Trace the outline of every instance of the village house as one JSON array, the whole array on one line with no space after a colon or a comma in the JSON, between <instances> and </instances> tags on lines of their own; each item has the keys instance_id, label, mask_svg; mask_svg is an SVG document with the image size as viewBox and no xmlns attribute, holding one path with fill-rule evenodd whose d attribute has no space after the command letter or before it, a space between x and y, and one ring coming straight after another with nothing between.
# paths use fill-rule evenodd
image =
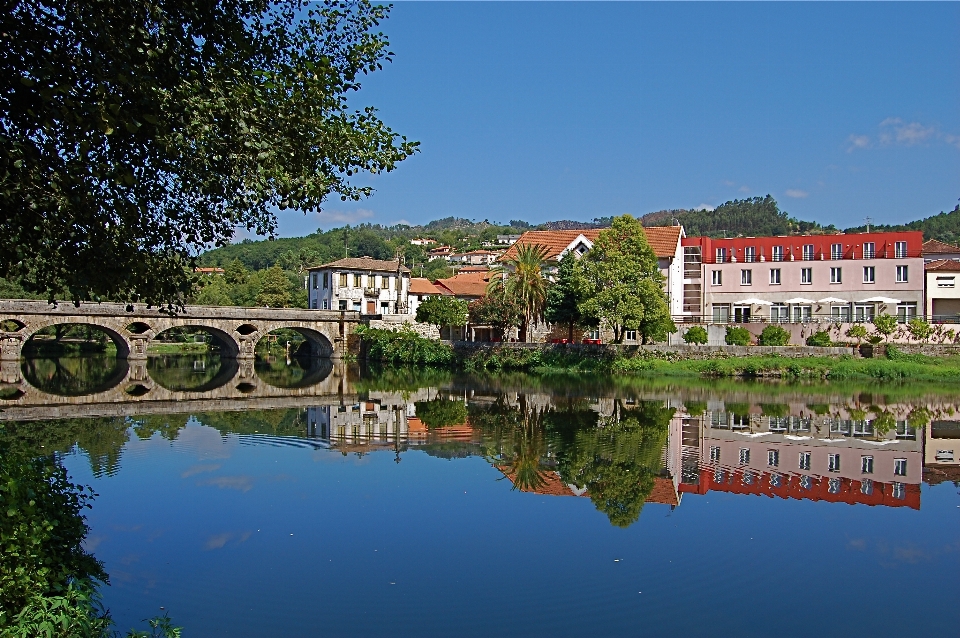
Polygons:
<instances>
[{"instance_id":1,"label":"village house","mask_svg":"<svg viewBox=\"0 0 960 638\"><path fill-rule=\"evenodd\" d=\"M922 246L922 255L924 260L928 262L942 260L960 260L960 247L956 246L934 239L931 239L924 242Z\"/></svg>"},{"instance_id":2,"label":"village house","mask_svg":"<svg viewBox=\"0 0 960 638\"><path fill-rule=\"evenodd\" d=\"M357 258L346 258L308 269L309 305L311 309L356 311L366 314L406 314L408 310L408 298L410 287L410 270L398 262L361 257Z\"/></svg>"},{"instance_id":3,"label":"village house","mask_svg":"<svg viewBox=\"0 0 960 638\"><path fill-rule=\"evenodd\" d=\"M925 302L925 313L928 320L937 323L960 323L960 286L957 285L960 278L960 261L949 259L943 259L929 262L925 264L926 287Z\"/></svg>"},{"instance_id":4,"label":"village house","mask_svg":"<svg viewBox=\"0 0 960 638\"><path fill-rule=\"evenodd\" d=\"M408 296L408 305L407 307L409 315L415 316L420 303L427 298L444 294L438 287L425 278L411 278Z\"/></svg>"},{"instance_id":5,"label":"village house","mask_svg":"<svg viewBox=\"0 0 960 638\"><path fill-rule=\"evenodd\" d=\"M436 240L431 239L427 238L418 238L410 240L410 245L425 246L432 245L437 243Z\"/></svg>"},{"instance_id":6,"label":"village house","mask_svg":"<svg viewBox=\"0 0 960 638\"><path fill-rule=\"evenodd\" d=\"M495 262L498 257L502 254L502 251L475 250L463 253L454 253L445 257L448 262L453 266L459 265L470 266L478 266L489 265Z\"/></svg>"},{"instance_id":7,"label":"village house","mask_svg":"<svg viewBox=\"0 0 960 638\"><path fill-rule=\"evenodd\" d=\"M718 323L747 323L754 322L803 323L822 320L837 322L869 322L879 313L895 314L904 322L916 316L924 303L924 261L922 255L922 233L918 231L807 236L745 237L730 239L713 239L706 237L684 238L684 288L682 320Z\"/></svg>"}]
</instances>

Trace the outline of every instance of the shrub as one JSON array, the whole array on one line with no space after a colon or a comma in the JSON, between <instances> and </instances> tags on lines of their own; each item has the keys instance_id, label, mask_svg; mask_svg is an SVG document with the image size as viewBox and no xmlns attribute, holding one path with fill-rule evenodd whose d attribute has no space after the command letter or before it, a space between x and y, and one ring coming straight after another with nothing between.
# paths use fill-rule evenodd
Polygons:
<instances>
[{"instance_id":1,"label":"shrub","mask_svg":"<svg viewBox=\"0 0 960 638\"><path fill-rule=\"evenodd\" d=\"M762 331L758 339L758 344L765 346L784 346L789 344L790 337L790 333L782 327L777 325L767 325Z\"/></svg>"},{"instance_id":2,"label":"shrub","mask_svg":"<svg viewBox=\"0 0 960 638\"><path fill-rule=\"evenodd\" d=\"M708 340L707 330L701 326L694 326L686 331L683 336L685 343L693 345L705 345Z\"/></svg>"},{"instance_id":3,"label":"shrub","mask_svg":"<svg viewBox=\"0 0 960 638\"><path fill-rule=\"evenodd\" d=\"M866 327L859 324L857 324L850 327L844 334L849 338L856 339L858 345L869 336Z\"/></svg>"},{"instance_id":4,"label":"shrub","mask_svg":"<svg viewBox=\"0 0 960 638\"><path fill-rule=\"evenodd\" d=\"M453 351L451 347L436 340L422 337L406 324L397 331L360 326L356 331L367 348L367 359L393 364L436 365L441 366L450 364L453 360Z\"/></svg>"},{"instance_id":5,"label":"shrub","mask_svg":"<svg viewBox=\"0 0 960 638\"><path fill-rule=\"evenodd\" d=\"M827 331L818 331L806 338L806 346L824 347L828 347L833 344Z\"/></svg>"},{"instance_id":6,"label":"shrub","mask_svg":"<svg viewBox=\"0 0 960 638\"><path fill-rule=\"evenodd\" d=\"M740 327L727 327L725 338L726 345L745 346L750 345L752 340L752 335L747 329Z\"/></svg>"},{"instance_id":7,"label":"shrub","mask_svg":"<svg viewBox=\"0 0 960 638\"><path fill-rule=\"evenodd\" d=\"M933 332L933 329L927 321L919 318L915 318L908 321L907 329L910 335L914 340L924 342L928 341Z\"/></svg>"},{"instance_id":8,"label":"shrub","mask_svg":"<svg viewBox=\"0 0 960 638\"><path fill-rule=\"evenodd\" d=\"M885 341L893 334L897 327L898 323L897 317L884 313L876 315L873 319L873 324L875 332L879 336Z\"/></svg>"}]
</instances>

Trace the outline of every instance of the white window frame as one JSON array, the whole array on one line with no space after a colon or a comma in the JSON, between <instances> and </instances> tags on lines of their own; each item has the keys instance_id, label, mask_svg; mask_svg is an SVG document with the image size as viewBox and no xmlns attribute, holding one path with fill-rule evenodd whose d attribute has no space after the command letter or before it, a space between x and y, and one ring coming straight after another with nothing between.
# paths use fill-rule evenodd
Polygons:
<instances>
[{"instance_id":1,"label":"white window frame","mask_svg":"<svg viewBox=\"0 0 960 638\"><path fill-rule=\"evenodd\" d=\"M842 284L842 267L830 267L830 284Z\"/></svg>"},{"instance_id":2,"label":"white window frame","mask_svg":"<svg viewBox=\"0 0 960 638\"><path fill-rule=\"evenodd\" d=\"M894 475L899 476L907 476L907 458L894 458Z\"/></svg>"},{"instance_id":3,"label":"white window frame","mask_svg":"<svg viewBox=\"0 0 960 638\"><path fill-rule=\"evenodd\" d=\"M756 261L756 246L749 246L744 248L744 262L752 263Z\"/></svg>"},{"instance_id":4,"label":"white window frame","mask_svg":"<svg viewBox=\"0 0 960 638\"><path fill-rule=\"evenodd\" d=\"M712 285L717 286L722 286L722 270L712 270Z\"/></svg>"},{"instance_id":5,"label":"white window frame","mask_svg":"<svg viewBox=\"0 0 960 638\"><path fill-rule=\"evenodd\" d=\"M874 457L871 455L861 455L861 474L874 474Z\"/></svg>"},{"instance_id":6,"label":"white window frame","mask_svg":"<svg viewBox=\"0 0 960 638\"><path fill-rule=\"evenodd\" d=\"M804 470L809 471L811 466L811 459L812 455L811 452L800 452L799 455L798 466L800 470Z\"/></svg>"},{"instance_id":7,"label":"white window frame","mask_svg":"<svg viewBox=\"0 0 960 638\"><path fill-rule=\"evenodd\" d=\"M956 276L936 276L936 284L938 288L956 288Z\"/></svg>"},{"instance_id":8,"label":"white window frame","mask_svg":"<svg viewBox=\"0 0 960 638\"><path fill-rule=\"evenodd\" d=\"M801 285L812 285L813 281L812 272L812 268L801 268Z\"/></svg>"},{"instance_id":9,"label":"white window frame","mask_svg":"<svg viewBox=\"0 0 960 638\"><path fill-rule=\"evenodd\" d=\"M767 465L770 467L779 467L779 450L772 449L767 451L768 452L767 461Z\"/></svg>"},{"instance_id":10,"label":"white window frame","mask_svg":"<svg viewBox=\"0 0 960 638\"><path fill-rule=\"evenodd\" d=\"M750 448L739 448L739 465L746 465L750 463Z\"/></svg>"},{"instance_id":11,"label":"white window frame","mask_svg":"<svg viewBox=\"0 0 960 638\"><path fill-rule=\"evenodd\" d=\"M872 284L876 282L875 266L864 266L863 269L863 283L867 283Z\"/></svg>"},{"instance_id":12,"label":"white window frame","mask_svg":"<svg viewBox=\"0 0 960 638\"><path fill-rule=\"evenodd\" d=\"M784 246L772 246L772 261L776 262L780 262L784 261Z\"/></svg>"},{"instance_id":13,"label":"white window frame","mask_svg":"<svg viewBox=\"0 0 960 638\"><path fill-rule=\"evenodd\" d=\"M721 247L716 249L716 263L727 263L727 249Z\"/></svg>"},{"instance_id":14,"label":"white window frame","mask_svg":"<svg viewBox=\"0 0 960 638\"><path fill-rule=\"evenodd\" d=\"M909 280L909 270L907 265L896 265L896 283L907 283Z\"/></svg>"},{"instance_id":15,"label":"white window frame","mask_svg":"<svg viewBox=\"0 0 960 638\"><path fill-rule=\"evenodd\" d=\"M841 466L840 457L839 453L832 453L828 455L828 471L833 472L839 472Z\"/></svg>"},{"instance_id":16,"label":"white window frame","mask_svg":"<svg viewBox=\"0 0 960 638\"><path fill-rule=\"evenodd\" d=\"M838 260L842 259L843 251L843 245L839 243L831 244L831 260Z\"/></svg>"},{"instance_id":17,"label":"white window frame","mask_svg":"<svg viewBox=\"0 0 960 638\"><path fill-rule=\"evenodd\" d=\"M741 286L747 286L752 285L752 269L741 269Z\"/></svg>"},{"instance_id":18,"label":"white window frame","mask_svg":"<svg viewBox=\"0 0 960 638\"><path fill-rule=\"evenodd\" d=\"M815 252L813 244L804 244L802 248L802 257L803 261L813 261Z\"/></svg>"},{"instance_id":19,"label":"white window frame","mask_svg":"<svg viewBox=\"0 0 960 638\"><path fill-rule=\"evenodd\" d=\"M713 462L719 462L721 457L721 450L720 446L710 446L710 460Z\"/></svg>"},{"instance_id":20,"label":"white window frame","mask_svg":"<svg viewBox=\"0 0 960 638\"><path fill-rule=\"evenodd\" d=\"M770 285L781 285L781 268L770 268Z\"/></svg>"},{"instance_id":21,"label":"white window frame","mask_svg":"<svg viewBox=\"0 0 960 638\"><path fill-rule=\"evenodd\" d=\"M896 241L895 244L895 258L907 258L908 254L907 241Z\"/></svg>"},{"instance_id":22,"label":"white window frame","mask_svg":"<svg viewBox=\"0 0 960 638\"><path fill-rule=\"evenodd\" d=\"M875 242L863 242L862 249L863 259L874 259L876 256Z\"/></svg>"}]
</instances>

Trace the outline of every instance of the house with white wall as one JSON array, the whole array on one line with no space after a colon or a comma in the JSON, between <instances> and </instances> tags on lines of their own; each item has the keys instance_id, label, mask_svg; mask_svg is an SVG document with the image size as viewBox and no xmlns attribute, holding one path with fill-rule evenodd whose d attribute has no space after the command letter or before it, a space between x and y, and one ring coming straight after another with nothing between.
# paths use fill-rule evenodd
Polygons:
<instances>
[{"instance_id":1,"label":"house with white wall","mask_svg":"<svg viewBox=\"0 0 960 638\"><path fill-rule=\"evenodd\" d=\"M379 260L368 257L346 258L308 269L307 283L310 309L356 311L366 314L408 314L408 299L410 284L410 270L397 261Z\"/></svg>"}]
</instances>

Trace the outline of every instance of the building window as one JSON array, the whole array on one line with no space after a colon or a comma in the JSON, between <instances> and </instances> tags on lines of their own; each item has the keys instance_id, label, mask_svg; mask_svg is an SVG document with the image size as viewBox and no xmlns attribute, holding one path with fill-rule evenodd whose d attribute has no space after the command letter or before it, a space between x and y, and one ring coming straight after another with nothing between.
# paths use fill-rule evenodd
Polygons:
<instances>
[{"instance_id":1,"label":"building window","mask_svg":"<svg viewBox=\"0 0 960 638\"><path fill-rule=\"evenodd\" d=\"M901 482L892 482L892 494L893 498L900 500L905 499L905 484Z\"/></svg>"},{"instance_id":2,"label":"building window","mask_svg":"<svg viewBox=\"0 0 960 638\"><path fill-rule=\"evenodd\" d=\"M752 246L744 248L744 261L750 263L756 261L756 248Z\"/></svg>"},{"instance_id":3,"label":"building window","mask_svg":"<svg viewBox=\"0 0 960 638\"><path fill-rule=\"evenodd\" d=\"M312 276L312 285L313 289L318 289L318 287L319 273L313 271Z\"/></svg>"},{"instance_id":4,"label":"building window","mask_svg":"<svg viewBox=\"0 0 960 638\"><path fill-rule=\"evenodd\" d=\"M812 484L812 480L810 476L806 475L802 475L799 480L799 484L802 489L807 490L811 488Z\"/></svg>"},{"instance_id":5,"label":"building window","mask_svg":"<svg viewBox=\"0 0 960 638\"><path fill-rule=\"evenodd\" d=\"M728 323L730 316L730 304L713 304L712 309L714 323Z\"/></svg>"},{"instance_id":6,"label":"building window","mask_svg":"<svg viewBox=\"0 0 960 638\"><path fill-rule=\"evenodd\" d=\"M903 283L908 281L908 265L896 265L896 283Z\"/></svg>"},{"instance_id":7,"label":"building window","mask_svg":"<svg viewBox=\"0 0 960 638\"><path fill-rule=\"evenodd\" d=\"M955 288L955 276L937 276L936 279L936 283L938 288Z\"/></svg>"},{"instance_id":8,"label":"building window","mask_svg":"<svg viewBox=\"0 0 960 638\"><path fill-rule=\"evenodd\" d=\"M745 485L749 485L753 484L754 480L754 473L749 470L743 472L742 479L742 483Z\"/></svg>"},{"instance_id":9,"label":"building window","mask_svg":"<svg viewBox=\"0 0 960 638\"><path fill-rule=\"evenodd\" d=\"M874 467L874 458L871 456L861 456L861 472L864 474L872 474Z\"/></svg>"},{"instance_id":10,"label":"building window","mask_svg":"<svg viewBox=\"0 0 960 638\"><path fill-rule=\"evenodd\" d=\"M917 316L917 303L902 303L898 305L896 310L899 323L906 323Z\"/></svg>"},{"instance_id":11,"label":"building window","mask_svg":"<svg viewBox=\"0 0 960 638\"><path fill-rule=\"evenodd\" d=\"M831 494L839 494L841 486L841 482L840 478L829 478L828 483L828 492Z\"/></svg>"},{"instance_id":12,"label":"building window","mask_svg":"<svg viewBox=\"0 0 960 638\"><path fill-rule=\"evenodd\" d=\"M363 276L360 274L354 274L354 287L358 288L362 287L362 282Z\"/></svg>"},{"instance_id":13,"label":"building window","mask_svg":"<svg viewBox=\"0 0 960 638\"><path fill-rule=\"evenodd\" d=\"M783 246L773 246L772 251L772 261L778 262L783 261L784 255L784 250Z\"/></svg>"},{"instance_id":14,"label":"building window","mask_svg":"<svg viewBox=\"0 0 960 638\"><path fill-rule=\"evenodd\" d=\"M710 460L713 462L719 462L721 454L721 448L718 446L710 446Z\"/></svg>"},{"instance_id":15,"label":"building window","mask_svg":"<svg viewBox=\"0 0 960 638\"><path fill-rule=\"evenodd\" d=\"M777 285L781 284L781 269L775 268L770 270L770 285Z\"/></svg>"},{"instance_id":16,"label":"building window","mask_svg":"<svg viewBox=\"0 0 960 638\"><path fill-rule=\"evenodd\" d=\"M771 467L778 467L779 463L779 450L768 450L768 458L767 465Z\"/></svg>"},{"instance_id":17,"label":"building window","mask_svg":"<svg viewBox=\"0 0 960 638\"><path fill-rule=\"evenodd\" d=\"M310 307L312 309L317 309L317 301L315 298L311 300Z\"/></svg>"},{"instance_id":18,"label":"building window","mask_svg":"<svg viewBox=\"0 0 960 638\"><path fill-rule=\"evenodd\" d=\"M339 300L339 310L344 311L348 310L347 309L347 301L345 300Z\"/></svg>"},{"instance_id":19,"label":"building window","mask_svg":"<svg viewBox=\"0 0 960 638\"><path fill-rule=\"evenodd\" d=\"M863 283L875 283L875 267L871 266L863 267Z\"/></svg>"},{"instance_id":20,"label":"building window","mask_svg":"<svg viewBox=\"0 0 960 638\"><path fill-rule=\"evenodd\" d=\"M875 243L871 242L867 242L863 244L863 259L871 259L875 258Z\"/></svg>"},{"instance_id":21,"label":"building window","mask_svg":"<svg viewBox=\"0 0 960 638\"><path fill-rule=\"evenodd\" d=\"M782 486L782 475L777 472L772 472L769 477L770 486L773 488L778 488Z\"/></svg>"},{"instance_id":22,"label":"building window","mask_svg":"<svg viewBox=\"0 0 960 638\"><path fill-rule=\"evenodd\" d=\"M842 259L842 244L836 243L831 245L831 260L838 260Z\"/></svg>"},{"instance_id":23,"label":"building window","mask_svg":"<svg viewBox=\"0 0 960 638\"><path fill-rule=\"evenodd\" d=\"M724 469L717 468L714 473L713 480L715 484L722 484L725 478Z\"/></svg>"},{"instance_id":24,"label":"building window","mask_svg":"<svg viewBox=\"0 0 960 638\"><path fill-rule=\"evenodd\" d=\"M855 305L854 310L854 321L859 322L869 322L873 320L875 313L875 307L871 304L864 305Z\"/></svg>"},{"instance_id":25,"label":"building window","mask_svg":"<svg viewBox=\"0 0 960 638\"><path fill-rule=\"evenodd\" d=\"M907 459L900 458L902 459L894 459L894 474L898 476L906 476L907 472Z\"/></svg>"},{"instance_id":26,"label":"building window","mask_svg":"<svg viewBox=\"0 0 960 638\"><path fill-rule=\"evenodd\" d=\"M749 448L740 448L739 453L739 463L742 465L748 464L750 461L750 452Z\"/></svg>"},{"instance_id":27,"label":"building window","mask_svg":"<svg viewBox=\"0 0 960 638\"><path fill-rule=\"evenodd\" d=\"M861 493L870 496L873 492L873 480L864 478L860 484L860 489Z\"/></svg>"},{"instance_id":28,"label":"building window","mask_svg":"<svg viewBox=\"0 0 960 638\"><path fill-rule=\"evenodd\" d=\"M802 323L812 321L812 306L804 305L806 306L795 305L793 308L794 323Z\"/></svg>"},{"instance_id":29,"label":"building window","mask_svg":"<svg viewBox=\"0 0 960 638\"><path fill-rule=\"evenodd\" d=\"M716 248L716 263L725 263L727 260L727 255L726 248Z\"/></svg>"},{"instance_id":30,"label":"building window","mask_svg":"<svg viewBox=\"0 0 960 638\"><path fill-rule=\"evenodd\" d=\"M830 283L835 284L842 283L842 269L839 267L830 267Z\"/></svg>"},{"instance_id":31,"label":"building window","mask_svg":"<svg viewBox=\"0 0 960 638\"><path fill-rule=\"evenodd\" d=\"M833 472L840 472L840 454L828 454L828 471Z\"/></svg>"},{"instance_id":32,"label":"building window","mask_svg":"<svg viewBox=\"0 0 960 638\"><path fill-rule=\"evenodd\" d=\"M625 333L625 340L630 341L636 341L637 339L637 331L635 330L626 330Z\"/></svg>"},{"instance_id":33,"label":"building window","mask_svg":"<svg viewBox=\"0 0 960 638\"><path fill-rule=\"evenodd\" d=\"M831 315L834 320L840 323L850 323L850 307L845 305L843 306L831 306Z\"/></svg>"},{"instance_id":34,"label":"building window","mask_svg":"<svg viewBox=\"0 0 960 638\"><path fill-rule=\"evenodd\" d=\"M799 469L809 471L811 466L811 452L801 452L799 455Z\"/></svg>"},{"instance_id":35,"label":"building window","mask_svg":"<svg viewBox=\"0 0 960 638\"><path fill-rule=\"evenodd\" d=\"M348 275L345 273L340 273L339 278L339 286L344 288L348 286Z\"/></svg>"},{"instance_id":36,"label":"building window","mask_svg":"<svg viewBox=\"0 0 960 638\"><path fill-rule=\"evenodd\" d=\"M322 308L325 310L329 309L328 308L328 300L324 299L322 303Z\"/></svg>"},{"instance_id":37,"label":"building window","mask_svg":"<svg viewBox=\"0 0 960 638\"><path fill-rule=\"evenodd\" d=\"M810 244L805 244L807 245L803 245L802 252L802 256L803 260L808 261L814 259L814 245Z\"/></svg>"},{"instance_id":38,"label":"building window","mask_svg":"<svg viewBox=\"0 0 960 638\"><path fill-rule=\"evenodd\" d=\"M771 307L771 322L776 323L785 323L789 322L789 306L782 304L776 304Z\"/></svg>"},{"instance_id":39,"label":"building window","mask_svg":"<svg viewBox=\"0 0 960 638\"><path fill-rule=\"evenodd\" d=\"M901 259L902 258L907 258L907 242L903 241L895 242L895 258Z\"/></svg>"},{"instance_id":40,"label":"building window","mask_svg":"<svg viewBox=\"0 0 960 638\"><path fill-rule=\"evenodd\" d=\"M329 273L325 272L324 272L322 276L322 285L323 289L327 289L328 287L328 277Z\"/></svg>"},{"instance_id":41,"label":"building window","mask_svg":"<svg viewBox=\"0 0 960 638\"><path fill-rule=\"evenodd\" d=\"M801 284L812 284L812 268L801 268Z\"/></svg>"},{"instance_id":42,"label":"building window","mask_svg":"<svg viewBox=\"0 0 960 638\"><path fill-rule=\"evenodd\" d=\"M741 285L752 285L752 270L747 269L743 269L741 272Z\"/></svg>"},{"instance_id":43,"label":"building window","mask_svg":"<svg viewBox=\"0 0 960 638\"><path fill-rule=\"evenodd\" d=\"M722 270L712 270L712 284L717 286L722 285Z\"/></svg>"}]
</instances>

